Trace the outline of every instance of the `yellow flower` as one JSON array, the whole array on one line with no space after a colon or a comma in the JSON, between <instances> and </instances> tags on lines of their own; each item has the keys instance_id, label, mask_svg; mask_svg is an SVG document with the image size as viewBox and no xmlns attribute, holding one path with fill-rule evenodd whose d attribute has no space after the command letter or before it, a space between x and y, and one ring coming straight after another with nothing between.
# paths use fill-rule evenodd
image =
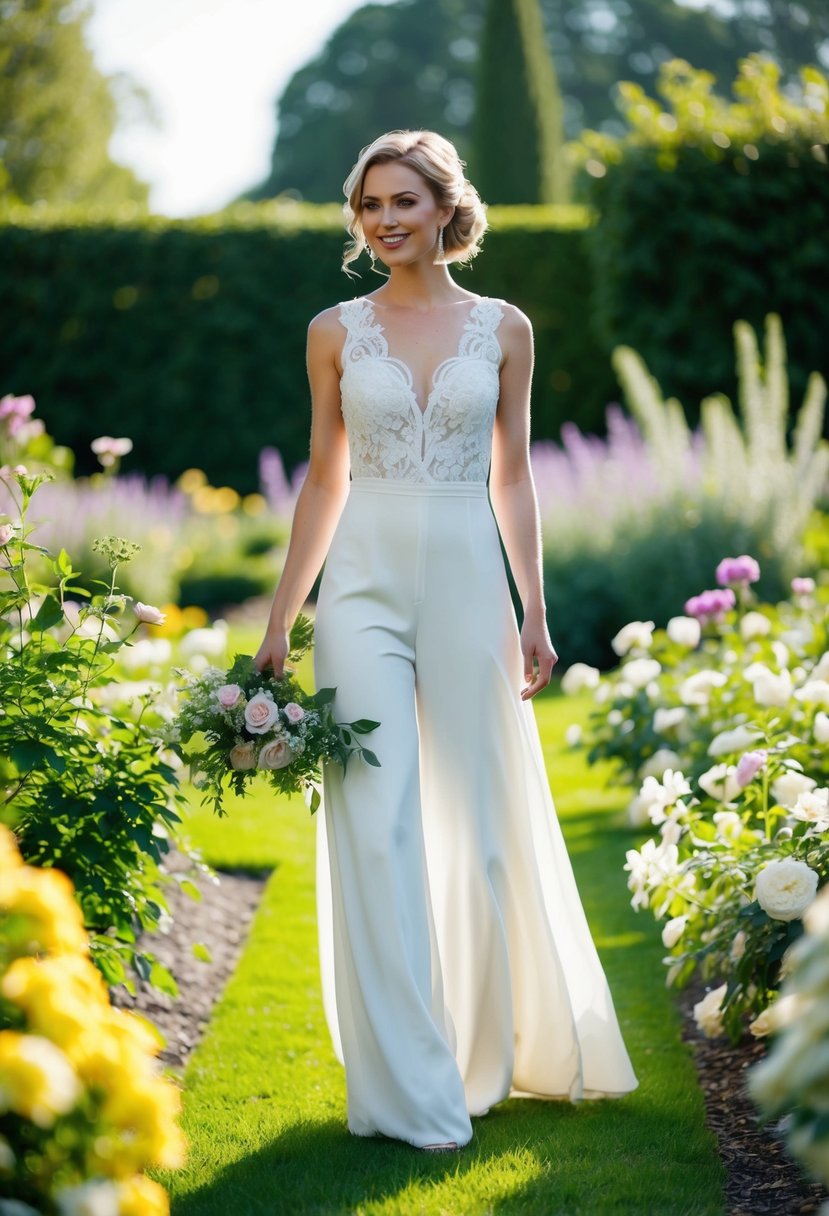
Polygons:
<instances>
[{"instance_id":1,"label":"yellow flower","mask_svg":"<svg viewBox=\"0 0 829 1216\"><path fill-rule=\"evenodd\" d=\"M102 977L89 960L82 956L67 954L41 959L23 957L14 961L0 982L0 993L27 1013L32 1029L50 1038L73 1059L80 1059L93 1045L98 1034L98 1020L108 1007L108 997Z\"/></svg>"},{"instance_id":2,"label":"yellow flower","mask_svg":"<svg viewBox=\"0 0 829 1216\"><path fill-rule=\"evenodd\" d=\"M84 927L82 914L74 898L72 883L66 875L55 869L40 869L22 865L4 870L0 856L0 908L32 922L23 929L28 947L45 951L86 953L88 949L88 938Z\"/></svg>"},{"instance_id":3,"label":"yellow flower","mask_svg":"<svg viewBox=\"0 0 829 1216\"><path fill-rule=\"evenodd\" d=\"M125 1085L111 1089L104 1102L102 1112L103 1118L122 1130L130 1133L131 1148L136 1160L141 1153L145 1163L171 1168L181 1166L185 1160L186 1141L175 1120L180 1108L180 1093L174 1085L159 1077L133 1076Z\"/></svg>"},{"instance_id":4,"label":"yellow flower","mask_svg":"<svg viewBox=\"0 0 829 1216\"><path fill-rule=\"evenodd\" d=\"M159 1184L142 1175L136 1176L120 1184L118 1192L119 1216L169 1216L169 1203L167 1193Z\"/></svg>"},{"instance_id":5,"label":"yellow flower","mask_svg":"<svg viewBox=\"0 0 829 1216\"><path fill-rule=\"evenodd\" d=\"M39 1126L50 1127L57 1116L71 1110L80 1097L81 1087L68 1059L57 1046L44 1037L6 1030L0 1032L0 1112L11 1110L31 1120Z\"/></svg>"},{"instance_id":6,"label":"yellow flower","mask_svg":"<svg viewBox=\"0 0 829 1216\"><path fill-rule=\"evenodd\" d=\"M0 876L21 866L22 862L14 834L6 827L0 824Z\"/></svg>"}]
</instances>

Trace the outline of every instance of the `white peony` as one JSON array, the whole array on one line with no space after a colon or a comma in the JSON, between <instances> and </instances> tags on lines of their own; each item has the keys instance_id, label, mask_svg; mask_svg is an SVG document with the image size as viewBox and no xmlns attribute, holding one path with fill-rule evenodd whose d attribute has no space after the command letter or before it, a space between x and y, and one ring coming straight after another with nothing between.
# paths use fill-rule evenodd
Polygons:
<instances>
[{"instance_id":1,"label":"white peony","mask_svg":"<svg viewBox=\"0 0 829 1216\"><path fill-rule=\"evenodd\" d=\"M790 857L774 859L760 870L755 881L755 897L763 909L772 919L789 922L801 917L814 899L817 888L818 874L804 862Z\"/></svg>"},{"instance_id":2,"label":"white peony","mask_svg":"<svg viewBox=\"0 0 829 1216\"><path fill-rule=\"evenodd\" d=\"M661 664L657 660L649 658L639 658L627 661L621 669L621 676L633 689L637 691L643 688L658 677L662 670Z\"/></svg>"},{"instance_id":3,"label":"white peony","mask_svg":"<svg viewBox=\"0 0 829 1216\"><path fill-rule=\"evenodd\" d=\"M743 616L740 622L740 632L743 639L747 641L761 636L765 636L770 632L772 625L768 617L756 611L750 611Z\"/></svg>"},{"instance_id":4,"label":"white peony","mask_svg":"<svg viewBox=\"0 0 829 1216\"><path fill-rule=\"evenodd\" d=\"M757 704L766 707L782 707L787 705L791 699L793 687L792 677L787 668L777 674L770 672L758 676L753 682L753 695Z\"/></svg>"},{"instance_id":5,"label":"white peony","mask_svg":"<svg viewBox=\"0 0 829 1216\"><path fill-rule=\"evenodd\" d=\"M666 769L675 770L682 761L676 752L666 748L660 748L653 755L644 762L639 771L638 778L642 781L649 776L661 779Z\"/></svg>"},{"instance_id":6,"label":"white peony","mask_svg":"<svg viewBox=\"0 0 829 1216\"><path fill-rule=\"evenodd\" d=\"M693 1015L697 1026L705 1037L712 1038L722 1034L724 1029L722 1017L722 1004L726 994L727 985L723 984L722 986L707 993L705 997L693 1006Z\"/></svg>"},{"instance_id":7,"label":"white peony","mask_svg":"<svg viewBox=\"0 0 829 1216\"><path fill-rule=\"evenodd\" d=\"M817 831L824 832L829 831L829 788L821 788L803 792L799 795L795 804L791 811L792 816L796 819L813 825Z\"/></svg>"},{"instance_id":8,"label":"white peony","mask_svg":"<svg viewBox=\"0 0 829 1216\"><path fill-rule=\"evenodd\" d=\"M684 705L707 705L713 690L726 684L727 680L725 673L709 669L704 669L693 674L685 679L679 689L679 697Z\"/></svg>"},{"instance_id":9,"label":"white peony","mask_svg":"<svg viewBox=\"0 0 829 1216\"><path fill-rule=\"evenodd\" d=\"M813 790L816 786L816 781L801 772L789 769L778 777L772 784L771 789L772 796L778 804L789 809L793 808L801 794Z\"/></svg>"},{"instance_id":10,"label":"white peony","mask_svg":"<svg viewBox=\"0 0 829 1216\"><path fill-rule=\"evenodd\" d=\"M579 662L570 666L564 673L561 679L561 690L568 695L574 695L585 689L594 689L598 686L600 679L599 669L584 663Z\"/></svg>"},{"instance_id":11,"label":"white peony","mask_svg":"<svg viewBox=\"0 0 829 1216\"><path fill-rule=\"evenodd\" d=\"M713 819L717 833L723 840L731 842L738 840L743 830L743 822L741 817L736 811L719 811L714 814Z\"/></svg>"},{"instance_id":12,"label":"white peony","mask_svg":"<svg viewBox=\"0 0 829 1216\"><path fill-rule=\"evenodd\" d=\"M829 706L829 681L812 679L808 681L801 687L795 690L794 697L800 701L820 704L825 706Z\"/></svg>"},{"instance_id":13,"label":"white peony","mask_svg":"<svg viewBox=\"0 0 829 1216\"><path fill-rule=\"evenodd\" d=\"M686 717L688 712L686 708L682 706L675 707L659 707L654 711L653 728L657 734L665 734L682 724Z\"/></svg>"},{"instance_id":14,"label":"white peony","mask_svg":"<svg viewBox=\"0 0 829 1216\"><path fill-rule=\"evenodd\" d=\"M698 778L698 784L711 797L720 802L731 802L739 795L741 788L736 776L736 766L721 763L711 767Z\"/></svg>"},{"instance_id":15,"label":"white peony","mask_svg":"<svg viewBox=\"0 0 829 1216\"><path fill-rule=\"evenodd\" d=\"M680 939L685 929L688 919L688 915L682 915L673 918L668 921L663 928L661 937L663 945L666 949L671 949Z\"/></svg>"},{"instance_id":16,"label":"white peony","mask_svg":"<svg viewBox=\"0 0 829 1216\"><path fill-rule=\"evenodd\" d=\"M815 715L813 723L813 732L815 740L820 743L829 743L829 715L822 711L818 711Z\"/></svg>"},{"instance_id":17,"label":"white peony","mask_svg":"<svg viewBox=\"0 0 829 1216\"><path fill-rule=\"evenodd\" d=\"M761 738L760 732L741 724L733 728L718 733L711 741L708 747L708 754L713 757L751 750L754 743Z\"/></svg>"},{"instance_id":18,"label":"white peony","mask_svg":"<svg viewBox=\"0 0 829 1216\"><path fill-rule=\"evenodd\" d=\"M611 645L615 653L620 657L626 655L631 649L650 649L653 639L654 622L632 621L622 628L611 641Z\"/></svg>"},{"instance_id":19,"label":"white peony","mask_svg":"<svg viewBox=\"0 0 829 1216\"><path fill-rule=\"evenodd\" d=\"M692 649L698 645L701 637L701 626L699 620L693 617L685 616L676 616L669 620L667 626L667 634L670 640L676 644Z\"/></svg>"}]
</instances>

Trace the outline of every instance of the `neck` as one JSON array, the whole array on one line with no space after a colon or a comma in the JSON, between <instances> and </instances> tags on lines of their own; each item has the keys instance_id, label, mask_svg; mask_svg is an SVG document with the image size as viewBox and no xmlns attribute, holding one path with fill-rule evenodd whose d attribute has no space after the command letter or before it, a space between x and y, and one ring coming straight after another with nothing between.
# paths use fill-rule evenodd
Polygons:
<instances>
[{"instance_id":1,"label":"neck","mask_svg":"<svg viewBox=\"0 0 829 1216\"><path fill-rule=\"evenodd\" d=\"M405 307L426 311L431 308L457 299L461 292L449 273L447 266L443 264L415 265L396 267L391 270L387 284L378 293L387 305Z\"/></svg>"}]
</instances>

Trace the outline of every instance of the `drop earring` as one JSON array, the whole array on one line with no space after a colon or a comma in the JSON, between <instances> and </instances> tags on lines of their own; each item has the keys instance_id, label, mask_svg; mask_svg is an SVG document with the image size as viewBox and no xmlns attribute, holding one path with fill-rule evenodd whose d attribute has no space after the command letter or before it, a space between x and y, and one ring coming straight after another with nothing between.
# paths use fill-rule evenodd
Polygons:
<instances>
[{"instance_id":1,"label":"drop earring","mask_svg":"<svg viewBox=\"0 0 829 1216\"><path fill-rule=\"evenodd\" d=\"M445 260L445 255L443 235L443 228L438 228L438 237L436 253L434 260L434 264L442 264Z\"/></svg>"}]
</instances>

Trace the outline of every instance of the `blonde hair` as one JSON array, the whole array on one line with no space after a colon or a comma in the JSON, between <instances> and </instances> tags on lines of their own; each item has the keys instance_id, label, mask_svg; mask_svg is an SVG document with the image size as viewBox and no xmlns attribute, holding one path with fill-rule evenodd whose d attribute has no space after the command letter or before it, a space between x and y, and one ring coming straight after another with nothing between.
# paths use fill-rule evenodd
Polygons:
<instances>
[{"instance_id":1,"label":"blonde hair","mask_svg":"<svg viewBox=\"0 0 829 1216\"><path fill-rule=\"evenodd\" d=\"M465 165L451 142L435 132L426 130L395 130L382 135L364 148L344 184L346 199L343 209L347 228L353 240L346 246L342 268L347 274L354 274L348 267L367 246L360 219L363 186L366 173L371 166L398 160L415 170L428 185L439 207L455 207L454 214L443 230L445 262L466 263L479 252L482 239L487 227L486 210L475 188L465 177L463 171Z\"/></svg>"}]
</instances>

